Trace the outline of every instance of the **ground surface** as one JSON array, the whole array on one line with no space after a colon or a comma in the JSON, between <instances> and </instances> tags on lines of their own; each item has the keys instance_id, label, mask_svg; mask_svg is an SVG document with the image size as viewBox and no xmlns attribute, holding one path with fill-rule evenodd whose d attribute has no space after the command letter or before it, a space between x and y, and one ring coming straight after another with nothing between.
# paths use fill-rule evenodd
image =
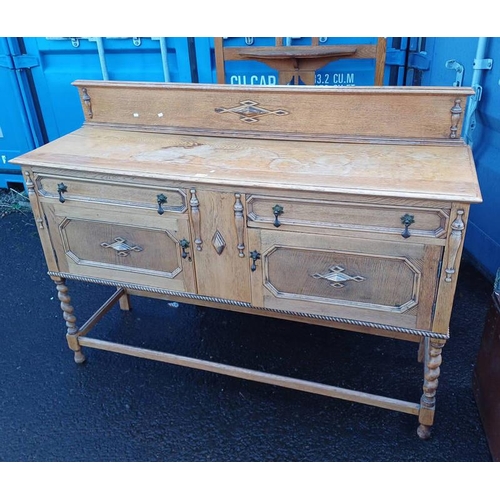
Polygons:
<instances>
[{"instance_id":1,"label":"ground surface","mask_svg":"<svg viewBox=\"0 0 500 500\"><path fill-rule=\"evenodd\" d=\"M416 437L417 417L362 405L101 351L86 350L88 361L82 366L76 365L66 343L59 304L52 281L48 278L41 248L32 214L14 209L0 219L0 461L418 461L491 461L472 390L472 374L492 287L472 266L465 261L460 276L451 327L452 338L444 348L435 424L431 440L425 442ZM129 344L322 382L417 402L421 395L422 369L417 360L417 344L301 324L184 305L173 307L166 302L132 297L134 310L126 313L114 308L90 335L96 338L118 340ZM79 325L112 293L109 288L77 282L68 282Z\"/></svg>"}]
</instances>

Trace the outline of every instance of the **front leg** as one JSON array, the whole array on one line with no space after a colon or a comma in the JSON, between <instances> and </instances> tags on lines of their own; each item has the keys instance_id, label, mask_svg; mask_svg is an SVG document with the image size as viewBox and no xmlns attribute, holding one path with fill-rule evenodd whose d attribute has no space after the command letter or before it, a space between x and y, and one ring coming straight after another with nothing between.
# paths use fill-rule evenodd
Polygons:
<instances>
[{"instance_id":1,"label":"front leg","mask_svg":"<svg viewBox=\"0 0 500 500\"><path fill-rule=\"evenodd\" d=\"M67 331L66 336L69 347L74 351L74 359L76 363L80 364L84 362L85 358L78 341L78 333L79 329L76 325L76 318L73 313L74 309L71 303L71 299L67 292L68 292L68 288L65 283L67 281L63 278L58 278L54 280L63 313L63 317L66 323Z\"/></svg>"},{"instance_id":2,"label":"front leg","mask_svg":"<svg viewBox=\"0 0 500 500\"><path fill-rule=\"evenodd\" d=\"M436 399L436 393L438 385L438 380L440 373L440 366L442 362L442 358L441 353L446 341L426 338L424 342L425 351L424 354L424 375L423 394L421 398L419 416L419 426L417 430L418 436L422 439L428 439L430 436L430 431L434 419Z\"/></svg>"}]
</instances>

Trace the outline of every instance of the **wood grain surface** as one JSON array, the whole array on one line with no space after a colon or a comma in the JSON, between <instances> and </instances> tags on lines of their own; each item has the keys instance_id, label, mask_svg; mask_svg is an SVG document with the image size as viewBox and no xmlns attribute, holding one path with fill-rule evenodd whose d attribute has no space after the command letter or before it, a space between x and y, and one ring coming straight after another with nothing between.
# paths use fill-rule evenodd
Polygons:
<instances>
[{"instance_id":1,"label":"wood grain surface","mask_svg":"<svg viewBox=\"0 0 500 500\"><path fill-rule=\"evenodd\" d=\"M474 94L470 88L442 87L344 87L328 88L316 86L246 86L126 82L76 81L87 123L102 123L156 128L165 131L198 130L204 134L246 136L250 133L264 134L270 138L274 134L285 140L300 136L312 136L374 138L450 140L451 128L451 109L458 103L463 111L468 96ZM92 101L92 117L90 117L82 88ZM460 140L461 120L457 125L457 138L451 141Z\"/></svg>"},{"instance_id":2,"label":"wood grain surface","mask_svg":"<svg viewBox=\"0 0 500 500\"><path fill-rule=\"evenodd\" d=\"M72 172L89 171L98 174L120 174L171 181L252 188L298 189L311 192L343 193L414 198L419 199L460 200L472 203L481 201L474 161L470 149L464 145L458 147L413 145L349 144L312 142L180 136L89 127L84 128L17 158L13 162L29 166L44 166L65 169L69 165Z\"/></svg>"}]
</instances>

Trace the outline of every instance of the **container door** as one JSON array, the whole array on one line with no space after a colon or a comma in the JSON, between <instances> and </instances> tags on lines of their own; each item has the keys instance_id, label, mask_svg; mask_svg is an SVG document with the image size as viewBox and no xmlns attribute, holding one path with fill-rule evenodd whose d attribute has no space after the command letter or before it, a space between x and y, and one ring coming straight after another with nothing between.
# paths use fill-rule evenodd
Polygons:
<instances>
[{"instance_id":1,"label":"container door","mask_svg":"<svg viewBox=\"0 0 500 500\"><path fill-rule=\"evenodd\" d=\"M18 166L7 165L9 159L56 139L79 128L84 120L78 93L70 83L77 79L144 81L167 81L192 82L195 72L191 64L191 39L183 37L163 38L116 37L112 38L50 37L0 38L0 101L2 112L0 116L0 168L2 172L0 179L0 187L7 182L7 175L14 175L15 181L22 182Z\"/></svg>"},{"instance_id":2,"label":"container door","mask_svg":"<svg viewBox=\"0 0 500 500\"><path fill-rule=\"evenodd\" d=\"M83 122L83 115L77 91L70 83L77 79L140 81L167 81L192 82L192 76L188 39L184 37L163 38L115 37L98 38L40 37L25 37L23 40L26 53L37 58L40 64L31 69L46 130L48 140L53 140L80 127Z\"/></svg>"},{"instance_id":3,"label":"container door","mask_svg":"<svg viewBox=\"0 0 500 500\"><path fill-rule=\"evenodd\" d=\"M22 184L23 180L18 167L7 163L10 159L31 150L44 143L38 123L38 119L33 102L30 95L30 83L23 69L28 63L27 59L22 57L16 39L0 37L0 188L16 187Z\"/></svg>"}]
</instances>

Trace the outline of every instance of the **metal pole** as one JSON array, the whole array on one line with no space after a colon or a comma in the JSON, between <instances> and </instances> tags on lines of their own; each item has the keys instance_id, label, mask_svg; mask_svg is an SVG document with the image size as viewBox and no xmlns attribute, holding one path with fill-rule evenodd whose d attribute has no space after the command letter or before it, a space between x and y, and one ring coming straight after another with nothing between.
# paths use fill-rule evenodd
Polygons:
<instances>
[{"instance_id":1,"label":"metal pole","mask_svg":"<svg viewBox=\"0 0 500 500\"><path fill-rule=\"evenodd\" d=\"M103 42L103 38L101 37L96 37L96 41L99 58L102 73L103 77L103 80L109 80L109 76L106 64L104 49Z\"/></svg>"},{"instance_id":2,"label":"metal pole","mask_svg":"<svg viewBox=\"0 0 500 500\"><path fill-rule=\"evenodd\" d=\"M464 135L465 141L472 146L472 133L476 126L475 113L479 102L482 96L482 88L480 84L484 70L491 69L491 63L489 67L485 66L485 54L488 37L479 37L473 67L473 72L471 86L476 94L470 97L463 125Z\"/></svg>"},{"instance_id":3,"label":"metal pole","mask_svg":"<svg viewBox=\"0 0 500 500\"><path fill-rule=\"evenodd\" d=\"M165 82L170 82L170 77L167 58L167 50L166 37L161 37L159 38L160 42L160 46L162 63L163 67L164 77Z\"/></svg>"}]
</instances>

